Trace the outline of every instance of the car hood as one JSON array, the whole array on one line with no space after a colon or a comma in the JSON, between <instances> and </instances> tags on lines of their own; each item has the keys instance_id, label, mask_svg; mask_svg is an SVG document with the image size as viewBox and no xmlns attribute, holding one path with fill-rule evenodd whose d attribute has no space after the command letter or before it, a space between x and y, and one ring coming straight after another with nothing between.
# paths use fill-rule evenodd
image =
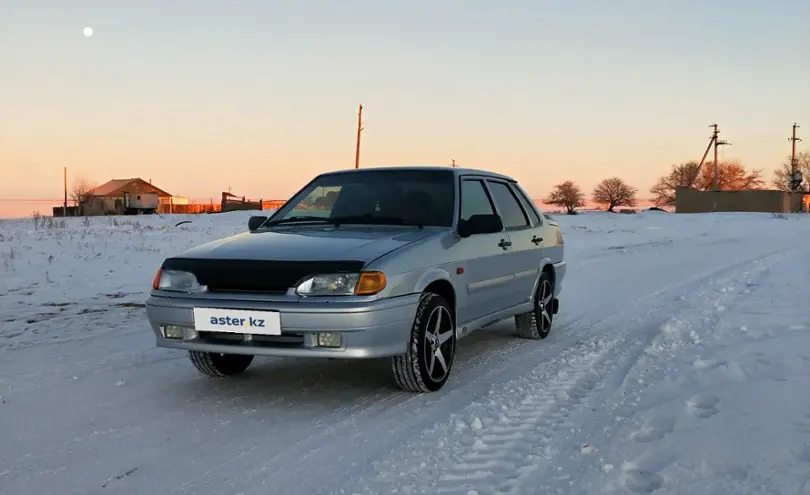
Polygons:
<instances>
[{"instance_id":1,"label":"car hood","mask_svg":"<svg viewBox=\"0 0 810 495\"><path fill-rule=\"evenodd\" d=\"M321 228L304 228L282 229L239 234L207 243L186 251L174 258L298 261L319 261L350 260L368 262L399 248L444 230L436 228L413 229L391 228L355 228L342 226L338 228L330 226Z\"/></svg>"}]
</instances>

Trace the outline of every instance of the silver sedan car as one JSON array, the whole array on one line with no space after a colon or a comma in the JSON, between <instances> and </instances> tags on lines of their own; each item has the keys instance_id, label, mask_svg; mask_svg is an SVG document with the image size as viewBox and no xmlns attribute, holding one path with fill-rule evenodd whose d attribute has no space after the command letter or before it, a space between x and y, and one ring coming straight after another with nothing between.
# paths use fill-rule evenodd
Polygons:
<instances>
[{"instance_id":1,"label":"silver sedan car","mask_svg":"<svg viewBox=\"0 0 810 495\"><path fill-rule=\"evenodd\" d=\"M197 370L219 378L244 372L256 356L340 358L390 358L394 380L401 388L414 392L436 391L446 383L453 365L457 341L488 325L514 317L519 337L542 340L550 334L566 269L560 226L542 214L513 178L486 171L444 167L400 167L336 171L316 176L270 217L251 216L247 232L201 245L164 260L156 276L145 308L158 346L187 350Z\"/></svg>"}]
</instances>

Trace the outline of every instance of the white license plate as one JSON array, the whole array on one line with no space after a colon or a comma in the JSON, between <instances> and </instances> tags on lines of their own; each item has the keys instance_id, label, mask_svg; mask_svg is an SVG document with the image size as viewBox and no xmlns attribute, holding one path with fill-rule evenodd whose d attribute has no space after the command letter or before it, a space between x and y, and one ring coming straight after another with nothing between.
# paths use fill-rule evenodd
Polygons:
<instances>
[{"instance_id":1,"label":"white license plate","mask_svg":"<svg viewBox=\"0 0 810 495\"><path fill-rule=\"evenodd\" d=\"M193 308L195 331L208 331L263 335L281 335L280 313L275 311L236 310L213 308Z\"/></svg>"}]
</instances>

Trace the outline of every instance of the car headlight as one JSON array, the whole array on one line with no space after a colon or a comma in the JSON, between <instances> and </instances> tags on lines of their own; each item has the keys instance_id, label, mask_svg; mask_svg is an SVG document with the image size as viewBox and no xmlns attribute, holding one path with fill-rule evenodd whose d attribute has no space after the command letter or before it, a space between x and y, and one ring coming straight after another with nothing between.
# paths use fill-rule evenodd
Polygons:
<instances>
[{"instance_id":1,"label":"car headlight","mask_svg":"<svg viewBox=\"0 0 810 495\"><path fill-rule=\"evenodd\" d=\"M295 291L299 296L336 296L359 295L373 295L382 291L387 283L385 275L381 272L373 272L350 273L320 274L307 277L296 286Z\"/></svg>"},{"instance_id":2,"label":"car headlight","mask_svg":"<svg viewBox=\"0 0 810 495\"><path fill-rule=\"evenodd\" d=\"M199 284L196 276L192 273L184 271L160 269L156 275L153 284L153 288L157 290L175 291L192 293L205 291L206 287Z\"/></svg>"}]
</instances>

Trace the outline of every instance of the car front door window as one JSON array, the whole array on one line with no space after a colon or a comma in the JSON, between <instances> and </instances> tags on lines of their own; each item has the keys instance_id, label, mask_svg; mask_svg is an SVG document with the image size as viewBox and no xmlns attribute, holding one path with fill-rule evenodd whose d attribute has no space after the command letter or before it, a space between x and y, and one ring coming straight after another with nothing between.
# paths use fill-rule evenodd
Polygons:
<instances>
[{"instance_id":1,"label":"car front door window","mask_svg":"<svg viewBox=\"0 0 810 495\"><path fill-rule=\"evenodd\" d=\"M462 182L461 191L461 220L467 220L474 215L491 215L495 213L494 208L482 181L480 180L466 180Z\"/></svg>"}]
</instances>

